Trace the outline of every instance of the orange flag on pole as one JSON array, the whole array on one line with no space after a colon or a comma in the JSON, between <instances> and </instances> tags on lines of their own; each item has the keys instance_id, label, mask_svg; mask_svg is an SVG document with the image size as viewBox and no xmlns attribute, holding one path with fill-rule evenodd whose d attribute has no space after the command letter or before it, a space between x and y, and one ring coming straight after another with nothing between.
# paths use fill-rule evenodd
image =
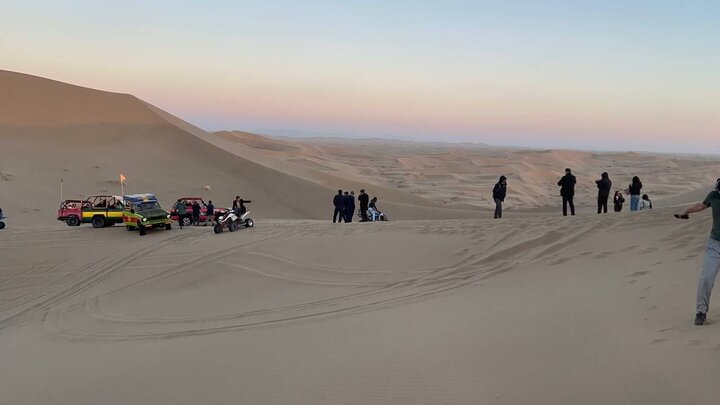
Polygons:
<instances>
[{"instance_id":1,"label":"orange flag on pole","mask_svg":"<svg viewBox=\"0 0 720 405\"><path fill-rule=\"evenodd\" d=\"M120 174L120 182L123 183L126 181L126 177L121 173Z\"/></svg>"}]
</instances>

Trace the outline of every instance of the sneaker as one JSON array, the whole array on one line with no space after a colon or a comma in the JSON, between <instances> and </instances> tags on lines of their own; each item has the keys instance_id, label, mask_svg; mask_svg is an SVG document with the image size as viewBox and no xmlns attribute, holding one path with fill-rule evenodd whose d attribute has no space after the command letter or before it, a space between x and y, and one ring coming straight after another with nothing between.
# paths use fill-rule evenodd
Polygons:
<instances>
[{"instance_id":1,"label":"sneaker","mask_svg":"<svg viewBox=\"0 0 720 405\"><path fill-rule=\"evenodd\" d=\"M706 314L701 312L697 312L696 315L695 319L694 324L698 326L704 325L704 324L706 320Z\"/></svg>"}]
</instances>

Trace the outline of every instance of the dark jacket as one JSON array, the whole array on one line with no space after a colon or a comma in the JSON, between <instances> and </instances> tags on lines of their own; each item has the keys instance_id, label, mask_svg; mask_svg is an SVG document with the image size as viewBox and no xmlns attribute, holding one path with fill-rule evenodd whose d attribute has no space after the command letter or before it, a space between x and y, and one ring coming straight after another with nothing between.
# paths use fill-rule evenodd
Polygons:
<instances>
[{"instance_id":1,"label":"dark jacket","mask_svg":"<svg viewBox=\"0 0 720 405\"><path fill-rule=\"evenodd\" d=\"M201 210L201 206L200 205L197 201L192 204L192 209L193 215L199 215Z\"/></svg>"},{"instance_id":2,"label":"dark jacket","mask_svg":"<svg viewBox=\"0 0 720 405\"><path fill-rule=\"evenodd\" d=\"M213 216L214 214L214 205L211 203L210 203L206 205L206 215L209 216Z\"/></svg>"},{"instance_id":3,"label":"dark jacket","mask_svg":"<svg viewBox=\"0 0 720 405\"><path fill-rule=\"evenodd\" d=\"M608 173L603 173L601 179L596 181L597 186L598 190L598 195L605 198L609 197L610 192L612 187L612 182L609 178Z\"/></svg>"},{"instance_id":4,"label":"dark jacket","mask_svg":"<svg viewBox=\"0 0 720 405\"><path fill-rule=\"evenodd\" d=\"M186 214L186 204L183 202L179 202L175 204L176 211L178 215L182 216Z\"/></svg>"},{"instance_id":5,"label":"dark jacket","mask_svg":"<svg viewBox=\"0 0 720 405\"><path fill-rule=\"evenodd\" d=\"M351 195L346 195L348 196L344 196L344 203L343 205L345 210L349 210L354 213L355 205L355 197Z\"/></svg>"},{"instance_id":6,"label":"dark jacket","mask_svg":"<svg viewBox=\"0 0 720 405\"><path fill-rule=\"evenodd\" d=\"M342 194L338 194L334 196L333 201L333 205L337 208L343 208L344 204L344 197Z\"/></svg>"},{"instance_id":7,"label":"dark jacket","mask_svg":"<svg viewBox=\"0 0 720 405\"><path fill-rule=\"evenodd\" d=\"M503 181L498 181L500 182L496 183L493 189L493 200L497 200L504 201L504 200L506 196L507 188L507 184L503 184Z\"/></svg>"},{"instance_id":8,"label":"dark jacket","mask_svg":"<svg viewBox=\"0 0 720 405\"><path fill-rule=\"evenodd\" d=\"M369 197L368 194L360 194L357 199L360 205L361 209L367 210L369 201Z\"/></svg>"},{"instance_id":9,"label":"dark jacket","mask_svg":"<svg viewBox=\"0 0 720 405\"><path fill-rule=\"evenodd\" d=\"M633 181L629 186L629 194L632 195L640 195L642 187L642 183L638 178L637 180L633 179Z\"/></svg>"},{"instance_id":10,"label":"dark jacket","mask_svg":"<svg viewBox=\"0 0 720 405\"><path fill-rule=\"evenodd\" d=\"M570 197L574 196L575 186L576 182L576 178L573 174L568 173L560 179L557 185L561 187L560 194L563 196Z\"/></svg>"}]
</instances>

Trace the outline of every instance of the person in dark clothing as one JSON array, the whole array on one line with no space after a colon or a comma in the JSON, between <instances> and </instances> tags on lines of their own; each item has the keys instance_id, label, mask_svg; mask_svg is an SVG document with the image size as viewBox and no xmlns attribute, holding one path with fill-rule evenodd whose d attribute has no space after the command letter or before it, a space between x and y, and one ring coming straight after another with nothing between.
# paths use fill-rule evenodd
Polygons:
<instances>
[{"instance_id":1,"label":"person in dark clothing","mask_svg":"<svg viewBox=\"0 0 720 405\"><path fill-rule=\"evenodd\" d=\"M617 212L621 212L622 210L623 205L625 201L624 197L621 191L617 190L614 195L614 211Z\"/></svg>"},{"instance_id":2,"label":"person in dark clothing","mask_svg":"<svg viewBox=\"0 0 720 405\"><path fill-rule=\"evenodd\" d=\"M638 176L634 176L631 183L628 187L628 192L631 198L630 201L630 210L635 211L639 210L639 206L640 200L641 190L643 186Z\"/></svg>"},{"instance_id":3,"label":"person in dark clothing","mask_svg":"<svg viewBox=\"0 0 720 405\"><path fill-rule=\"evenodd\" d=\"M359 222L367 222L369 221L367 213L368 211L369 198L368 194L366 194L364 189L361 189L358 198L357 198L360 206L361 216L361 221Z\"/></svg>"},{"instance_id":4,"label":"person in dark clothing","mask_svg":"<svg viewBox=\"0 0 720 405\"><path fill-rule=\"evenodd\" d=\"M233 210L235 214L239 217L246 213L247 209L244 204L246 203L250 203L253 201L249 200L244 200L239 197L241 196L236 196L236 198L233 202Z\"/></svg>"},{"instance_id":5,"label":"person in dark clothing","mask_svg":"<svg viewBox=\"0 0 720 405\"><path fill-rule=\"evenodd\" d=\"M561 187L560 193L562 197L563 207L563 215L567 217L567 206L570 206L571 215L575 216L575 209L573 199L575 190L576 178L571 172L570 168L565 168L565 174L559 181L557 185Z\"/></svg>"},{"instance_id":6,"label":"person in dark clothing","mask_svg":"<svg viewBox=\"0 0 720 405\"><path fill-rule=\"evenodd\" d=\"M336 223L336 219L338 223L342 223L344 218L344 199L342 190L338 190L338 194L334 196L333 201L334 208L333 219L333 223Z\"/></svg>"},{"instance_id":7,"label":"person in dark clothing","mask_svg":"<svg viewBox=\"0 0 720 405\"><path fill-rule=\"evenodd\" d=\"M174 207L177 213L179 226L180 229L183 229L183 224L187 209L186 204L182 199L178 199Z\"/></svg>"},{"instance_id":8,"label":"person in dark clothing","mask_svg":"<svg viewBox=\"0 0 720 405\"><path fill-rule=\"evenodd\" d=\"M213 206L212 200L209 200L207 204L205 205L206 209L206 218L203 226L207 226L208 221L210 221L211 225L213 225L215 221L214 204Z\"/></svg>"},{"instance_id":9,"label":"person in dark clothing","mask_svg":"<svg viewBox=\"0 0 720 405\"><path fill-rule=\"evenodd\" d=\"M354 215L355 206L355 202L354 191L352 191L348 194L346 191L344 199L344 204L345 222L348 223L352 222L352 219Z\"/></svg>"},{"instance_id":10,"label":"person in dark clothing","mask_svg":"<svg viewBox=\"0 0 720 405\"><path fill-rule=\"evenodd\" d=\"M603 213L601 212L607 213L607 205L609 197L610 192L612 187L612 183L607 172L603 172L600 180L596 180L596 184L598 188L598 214Z\"/></svg>"},{"instance_id":11,"label":"person in dark clothing","mask_svg":"<svg viewBox=\"0 0 720 405\"><path fill-rule=\"evenodd\" d=\"M499 181L495 185L493 189L493 194L492 196L496 206L494 217L496 219L502 218L502 204L506 196L507 183L505 176L500 176Z\"/></svg>"},{"instance_id":12,"label":"person in dark clothing","mask_svg":"<svg viewBox=\"0 0 720 405\"><path fill-rule=\"evenodd\" d=\"M193 202L192 207L192 222L194 226L199 226L201 206L197 200Z\"/></svg>"}]
</instances>

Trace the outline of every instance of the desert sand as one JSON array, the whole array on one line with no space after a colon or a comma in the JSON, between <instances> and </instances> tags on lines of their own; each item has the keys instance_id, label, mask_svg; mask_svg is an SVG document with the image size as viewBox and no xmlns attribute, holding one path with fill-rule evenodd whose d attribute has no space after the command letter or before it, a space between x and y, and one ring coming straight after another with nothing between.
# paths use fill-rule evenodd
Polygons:
<instances>
[{"instance_id":1,"label":"desert sand","mask_svg":"<svg viewBox=\"0 0 720 405\"><path fill-rule=\"evenodd\" d=\"M0 404L47 404L237 404L645 404L713 403L718 396L718 300L712 302L707 327L693 327L695 287L711 219L707 210L685 222L671 218L678 206L702 199L720 170L720 161L711 157L525 150L470 145L428 144L381 140L281 139L240 132L208 133L134 97L98 91L11 72L0 72L0 204L9 218L0 240ZM119 171L128 177L128 192L156 192L165 205L185 193L227 202L237 193L252 199L256 228L217 235L204 226L153 232L143 237L120 228L68 227L56 220L59 178L63 176L66 199L116 190ZM636 213L593 214L593 180L606 169L620 189L634 173L641 177L658 208ZM329 203L336 188L366 188L378 196L391 222L332 225ZM556 179L567 165L580 177L578 217L559 216ZM509 174L508 209L502 221L493 220L487 193L499 174Z\"/></svg>"}]
</instances>

